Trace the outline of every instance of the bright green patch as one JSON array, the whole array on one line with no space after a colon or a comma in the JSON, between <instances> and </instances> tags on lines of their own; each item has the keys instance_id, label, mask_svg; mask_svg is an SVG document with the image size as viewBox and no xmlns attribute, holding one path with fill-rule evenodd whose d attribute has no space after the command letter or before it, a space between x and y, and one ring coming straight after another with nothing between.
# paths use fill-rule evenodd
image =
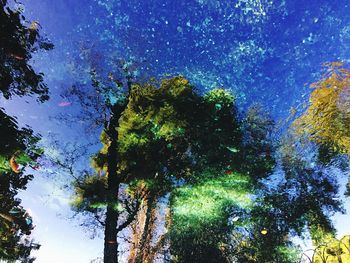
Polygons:
<instances>
[{"instance_id":1,"label":"bright green patch","mask_svg":"<svg viewBox=\"0 0 350 263\"><path fill-rule=\"evenodd\" d=\"M223 105L232 105L235 99L235 97L228 91L224 89L220 88L216 88L207 93L204 97L205 100L210 103L215 103L215 107L216 105L220 105L220 110Z\"/></svg>"},{"instance_id":2,"label":"bright green patch","mask_svg":"<svg viewBox=\"0 0 350 263\"><path fill-rule=\"evenodd\" d=\"M250 192L250 183L248 177L236 173L217 176L218 177L205 180L198 185L190 186L186 186L178 189L175 193L175 197L173 201L173 209L174 220L182 221L186 224L193 224L220 220L226 217L227 209L234 207L245 209L251 207Z\"/></svg>"}]
</instances>

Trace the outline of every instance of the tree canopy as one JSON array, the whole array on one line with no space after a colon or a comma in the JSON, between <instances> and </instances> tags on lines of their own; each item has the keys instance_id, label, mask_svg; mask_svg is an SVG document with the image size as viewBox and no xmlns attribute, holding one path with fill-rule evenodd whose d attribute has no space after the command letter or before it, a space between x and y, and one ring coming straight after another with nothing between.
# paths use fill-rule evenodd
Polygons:
<instances>
[{"instance_id":1,"label":"tree canopy","mask_svg":"<svg viewBox=\"0 0 350 263\"><path fill-rule=\"evenodd\" d=\"M340 62L326 63L327 71L320 80L312 84L311 87L313 90L310 96L308 107L302 115L293 122L292 128L297 136L305 137L318 145L319 159L324 163L329 163L333 157L340 154L344 154L349 157L350 155L350 114L349 110L350 104L350 71ZM347 186L348 190L350 189L350 182Z\"/></svg>"},{"instance_id":2,"label":"tree canopy","mask_svg":"<svg viewBox=\"0 0 350 263\"><path fill-rule=\"evenodd\" d=\"M325 147L328 151L350 155L350 139L349 135L350 127L350 115L349 111L350 103L350 71L343 67L342 63L335 62L326 64L328 70L319 81L315 82L310 86L313 90L310 96L309 105L305 112L294 122L294 128L297 135L302 136L306 135L311 140Z\"/></svg>"},{"instance_id":3,"label":"tree canopy","mask_svg":"<svg viewBox=\"0 0 350 263\"><path fill-rule=\"evenodd\" d=\"M83 177L75 182L75 195L73 205L78 211L92 213L104 225L106 221L105 210L109 205L121 216L118 231L128 228L133 241L130 250L129 262L152 262L156 254L165 250L176 262L231 262L235 260L239 262L296 262L299 251L291 242L290 237L305 233L307 227L315 241L334 231L328 216L335 211L341 211L340 204L336 199L338 189L334 180L328 176L322 166L308 167L303 159L296 156L292 144L284 143L279 146L273 143L271 136L274 124L266 113L257 105L252 106L242 118L238 116L233 95L223 89L215 89L203 95L199 95L186 79L180 76L161 81L159 86L154 83L132 84L126 98L117 102L119 109L118 121L104 129L101 135L102 148L91 160L97 174ZM281 160L285 181L268 188L275 167L277 155ZM112 203L108 196L112 177L120 189L112 190L119 195ZM170 211L162 216L162 223L168 232L161 233L156 225L160 212L165 209ZM116 165L115 173L109 173L112 160ZM160 208L163 199L168 199L167 208ZM112 149L116 150L113 160L110 154ZM112 131L116 137L111 137Z\"/></svg>"}]
</instances>

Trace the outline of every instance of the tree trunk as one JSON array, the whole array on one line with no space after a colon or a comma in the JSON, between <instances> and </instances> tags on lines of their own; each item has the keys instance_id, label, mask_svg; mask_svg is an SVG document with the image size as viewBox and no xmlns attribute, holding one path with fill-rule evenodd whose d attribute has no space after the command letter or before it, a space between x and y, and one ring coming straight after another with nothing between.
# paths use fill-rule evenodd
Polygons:
<instances>
[{"instance_id":1,"label":"tree trunk","mask_svg":"<svg viewBox=\"0 0 350 263\"><path fill-rule=\"evenodd\" d=\"M146 230L146 236L142 250L142 263L151 263L153 262L152 253L152 249L153 249L152 245L152 241L156 232L156 216L157 210L154 206L156 203L154 199L153 202L151 212L149 216L150 216L149 223Z\"/></svg>"},{"instance_id":2,"label":"tree trunk","mask_svg":"<svg viewBox=\"0 0 350 263\"><path fill-rule=\"evenodd\" d=\"M108 200L106 216L105 227L104 255L104 263L118 263L118 250L117 229L118 223L119 211L117 210L118 204L119 185L120 185L116 171L116 165L117 159L116 152L116 148L113 149L114 143L111 143L109 148L108 169Z\"/></svg>"},{"instance_id":3,"label":"tree trunk","mask_svg":"<svg viewBox=\"0 0 350 263\"><path fill-rule=\"evenodd\" d=\"M130 251L127 263L150 263L154 262L155 257L165 246L169 246L168 236L166 232L160 235L157 241L153 240L155 234L157 230L157 226L156 221L158 209L156 206L157 202L157 197L153 196L153 197L148 196L145 203L139 211L137 219L133 226L132 233L132 243L133 243L130 247ZM170 209L167 207L165 211L164 219L166 229L169 228L171 222L170 213ZM164 251L165 255L167 253L166 248ZM154 245L152 246L152 241L154 241ZM164 258L166 257L164 254Z\"/></svg>"},{"instance_id":4,"label":"tree trunk","mask_svg":"<svg viewBox=\"0 0 350 263\"><path fill-rule=\"evenodd\" d=\"M119 119L127 106L132 83L132 76L128 75L126 76L127 82L127 101L124 103L117 103L111 107L111 116L108 125L105 126L105 130L110 140L110 144L108 148L107 157L107 174L108 178L107 201L108 202L107 207L105 223L104 257L104 263L118 263L118 241L117 237L118 231L118 225L119 213L118 209L119 205L119 189L121 182L120 177L117 172L118 158L118 133L117 129L119 125Z\"/></svg>"},{"instance_id":5,"label":"tree trunk","mask_svg":"<svg viewBox=\"0 0 350 263\"><path fill-rule=\"evenodd\" d=\"M154 219L154 209L155 199L153 195L150 195L147 200L147 208L145 216L145 222L141 238L137 252L135 263L146 263L144 261L150 251L149 251L151 246L150 241L151 243L152 235L154 233L150 233L153 231L152 226Z\"/></svg>"},{"instance_id":6,"label":"tree trunk","mask_svg":"<svg viewBox=\"0 0 350 263\"><path fill-rule=\"evenodd\" d=\"M122 112L122 108L116 108L111 117L109 124L107 128L107 133L110 140L110 144L108 148L107 159L108 166L107 171L108 180L107 201L108 202L107 207L105 225L104 255L104 263L118 263L118 248L117 231L119 215L118 207L119 201L118 195L119 193L120 182L119 177L117 173L118 155L117 150L118 134L117 130L119 118Z\"/></svg>"},{"instance_id":7,"label":"tree trunk","mask_svg":"<svg viewBox=\"0 0 350 263\"><path fill-rule=\"evenodd\" d=\"M140 248L139 246L140 242L143 232L145 224L146 213L147 209L147 203L143 204L137 215L137 217L132 227L132 243L130 247L128 261L128 263L134 263L137 255Z\"/></svg>"},{"instance_id":8,"label":"tree trunk","mask_svg":"<svg viewBox=\"0 0 350 263\"><path fill-rule=\"evenodd\" d=\"M106 214L105 229L104 251L104 263L117 263L118 261L118 250L117 231L118 211L115 211L114 207L112 205L108 205Z\"/></svg>"}]
</instances>

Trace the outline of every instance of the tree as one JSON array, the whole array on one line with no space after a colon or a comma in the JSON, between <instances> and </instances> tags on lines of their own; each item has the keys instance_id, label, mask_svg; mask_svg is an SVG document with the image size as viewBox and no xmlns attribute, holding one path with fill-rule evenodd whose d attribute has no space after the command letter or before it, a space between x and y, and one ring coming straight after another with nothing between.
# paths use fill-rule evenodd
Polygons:
<instances>
[{"instance_id":1,"label":"tree","mask_svg":"<svg viewBox=\"0 0 350 263\"><path fill-rule=\"evenodd\" d=\"M172 203L172 213L170 229L171 239L170 249L178 262L248 262L298 262L300 250L294 246L291 237L296 236L304 237L307 232L311 234L313 240L317 245L324 237L334 235L334 229L329 216L336 212L343 211L338 196L338 185L329 170L315 159L307 162L301 154L300 143L288 136L277 145L273 143L270 135L273 128L273 123L264 112L253 106L247 113L242 125L242 141L235 145L235 151L241 163L234 172L215 169L215 166L207 166L207 171L197 175L198 180L191 184L180 187L173 192ZM274 167L275 158L279 166ZM232 158L227 159L234 162Z\"/></svg>"},{"instance_id":2,"label":"tree","mask_svg":"<svg viewBox=\"0 0 350 263\"><path fill-rule=\"evenodd\" d=\"M120 119L119 134L119 150L121 158L120 166L126 176L126 182L136 180L143 183L145 193L143 197L145 214L141 235L135 250L135 262L151 262L147 258L151 253L152 248L150 242L152 238L154 227L154 215L156 205L159 199L169 192L173 180L190 176L191 164L188 152L191 142L190 126L197 115L197 110L198 97L194 92L187 80L181 77L163 80L159 89L152 85L138 86L133 86L128 106Z\"/></svg>"},{"instance_id":3,"label":"tree","mask_svg":"<svg viewBox=\"0 0 350 263\"><path fill-rule=\"evenodd\" d=\"M252 224L255 230L250 243L256 245L256 247L248 246L244 253L250 254L252 258L256 258L251 262L298 262L299 253L299 249L293 246L290 237L297 236L304 238L308 233L316 246L325 238L330 236L334 236L335 230L329 217L336 212L343 212L341 203L338 199L338 185L330 170L324 165L318 162L315 156L310 160L310 154L303 155L303 145L291 135L284 137L278 150L279 161L278 178L274 174L262 181L263 185L258 192L255 205L251 212ZM265 232L262 236L262 228Z\"/></svg>"},{"instance_id":4,"label":"tree","mask_svg":"<svg viewBox=\"0 0 350 263\"><path fill-rule=\"evenodd\" d=\"M118 170L118 154L117 149L118 141L118 122L127 105L132 84L135 76L130 62L113 58L113 62L117 61L104 78L105 68L101 67L94 59L96 54L92 50L88 50L86 55L88 72L87 78L66 89L62 95L80 104L80 111L72 117L84 123L86 135L94 135L102 130L100 143L104 145L103 149L92 158L92 166L96 170L77 168L76 163L83 156L89 158L89 148L97 142L94 138L85 145L68 143L63 145L56 141L55 145L62 154L58 156L48 156L53 165L57 165L58 171L71 175L73 179L72 185L75 190L75 197L72 203L73 210L88 216L83 224L95 230L99 228L104 230L104 262L118 262L118 249L119 241L117 237L132 221L139 206L137 194L133 193L134 199L129 198L130 194L125 189ZM71 123L73 118L60 115L57 119ZM77 65L79 69L87 64L81 64ZM88 80L92 82L87 84Z\"/></svg>"},{"instance_id":5,"label":"tree","mask_svg":"<svg viewBox=\"0 0 350 263\"><path fill-rule=\"evenodd\" d=\"M92 213L102 222L105 229L105 242L114 244L113 249L118 249L118 233L130 225L133 231L131 248L128 262L152 262L162 248L170 246L169 254L180 262L219 262L237 260L244 262L258 262L262 260L268 262L284 257L287 262L291 262L291 253L287 253L288 248L292 246L287 237L290 224L284 223L284 230L269 209L258 210L259 205L279 205L276 200L272 202L265 196L257 206L250 203L250 197L261 184L261 179L267 177L274 167L273 146L269 137L273 126L271 120L256 106L249 110L245 119L239 122L234 105L234 97L222 89L215 89L203 96L199 96L183 77L177 77L163 81L159 88L149 83L143 85L133 84L125 100L121 100L125 106L114 126L107 126L116 137L112 137L106 128L101 135L101 141L104 146L92 159L97 175L87 176L75 182L76 195L74 205L79 211ZM170 213L163 218L165 227L169 229L169 233L157 234L156 220L157 202L170 192ZM114 214L113 231L107 230L105 223L108 217L108 205ZM116 165L114 187L112 183L109 166ZM268 226L269 238L262 237L261 230ZM115 262L116 257L111 257L105 251L105 261ZM264 254L262 248L268 245L272 250ZM246 249L262 253L253 256ZM116 160L110 157L111 151L115 151ZM108 194L113 192L113 200L108 198ZM113 140L117 149L111 149ZM241 160L249 160L250 165ZM283 232L285 237L278 238ZM276 229L275 234L269 229Z\"/></svg>"},{"instance_id":6,"label":"tree","mask_svg":"<svg viewBox=\"0 0 350 263\"><path fill-rule=\"evenodd\" d=\"M230 219L237 217L249 206L249 194L252 190L252 185L249 176L236 172L242 170L240 166L241 142L242 137L241 124L237 116L237 112L234 105L234 96L222 89L215 89L204 95L201 103L202 107L200 118L196 118L192 125L195 138L191 151L191 156L195 165L193 174L184 185L177 188L171 193L170 204L171 214L169 227L170 233L170 252L175 262L228 262L227 251L229 234L233 227L230 223Z\"/></svg>"},{"instance_id":7,"label":"tree","mask_svg":"<svg viewBox=\"0 0 350 263\"><path fill-rule=\"evenodd\" d=\"M222 145L231 155L207 164L194 178L191 183L178 188L173 193L171 206L172 212L170 231L171 242L170 249L177 262L274 262L278 260L282 262L292 262L293 251L287 252L292 243L276 238L282 234L275 226L279 223L267 213L270 206L261 199L267 193L263 193L264 183L263 179L267 179L275 165L274 150L271 135L274 124L260 106L254 105L249 109L242 120L238 121L235 115L233 100L231 100L228 108L219 108L230 116L222 126L227 128L218 129L220 136L216 137L215 132L210 134L215 138L226 139L226 143L223 145L215 141L205 146L217 153ZM199 154L197 159L206 159L206 154ZM215 116L207 125L215 125ZM218 110L214 116L224 113ZM271 229L275 229L276 233L272 235ZM221 119L217 125L223 123ZM271 224L266 223L267 218ZM283 257L287 261L281 261ZM268 232L262 234L263 230Z\"/></svg>"},{"instance_id":8,"label":"tree","mask_svg":"<svg viewBox=\"0 0 350 263\"><path fill-rule=\"evenodd\" d=\"M14 118L9 117L2 111L0 111L1 122L0 126L3 136L0 142L0 216L0 259L12 261L19 260L23 262L31 262L30 253L32 249L38 249L39 245L30 240L29 236L33 227L31 216L20 206L21 200L16 197L18 191L26 189L26 185L34 176L24 173L24 168L29 165L35 168L35 161L41 153L39 149L35 147L36 142L38 141L39 137L33 135L33 132L29 129L19 129Z\"/></svg>"},{"instance_id":9,"label":"tree","mask_svg":"<svg viewBox=\"0 0 350 263\"><path fill-rule=\"evenodd\" d=\"M326 64L328 69L321 79L310 86L313 90L310 96L310 104L306 110L299 118L294 121L294 128L297 135L301 136L306 135L308 139L315 142L324 148L321 153L327 151L337 153L350 154L350 139L349 134L350 126L350 114L348 110L350 103L350 71L343 67L342 63L335 62Z\"/></svg>"},{"instance_id":10,"label":"tree","mask_svg":"<svg viewBox=\"0 0 350 263\"><path fill-rule=\"evenodd\" d=\"M109 84L103 84L93 66L91 72L92 84L103 102L96 115L102 117L95 121L104 125L100 139L104 146L93 158L95 173L83 176L75 182L76 200L73 204L78 211L90 213L101 222L109 239L105 238L105 245L111 253L105 253L105 261L115 262L122 232L131 234L131 238L124 239L131 243L128 262L151 262L161 250L165 258L170 256L186 263L201 259L246 262L296 262L298 250L291 242L291 236L304 234L308 226L315 241L327 233L334 234L329 214L340 210L340 203L334 200L337 194L337 185L329 176L324 166L309 167L302 158L297 158L294 149L292 155L276 153L276 146L272 141L273 123L267 114L256 105L250 108L243 118L239 119L234 104L234 97L221 89L216 89L202 96L198 95L185 79L180 77L162 81L158 89L155 81L138 84L130 77L120 81L112 72L108 73ZM219 216L211 223L210 213L202 212L201 218L178 216L177 212L187 205L194 207L196 203L207 203L213 205L210 211L214 211ZM77 86L73 91L84 103L87 109L91 107L90 96L85 96ZM273 186L273 169L283 169L283 182ZM243 197L254 197L254 202L249 205L238 198L234 200L238 193ZM114 218L114 225L107 230L105 223L107 218ZM108 205L113 213L114 217L108 217ZM171 231L161 233L159 225ZM113 186L110 175L111 171L115 173ZM212 240L208 238L208 232L214 236ZM113 200L108 198L108 193L113 194ZM284 149L293 149L292 143ZM276 157L280 167L275 167ZM194 232L192 226L198 225Z\"/></svg>"},{"instance_id":11,"label":"tree","mask_svg":"<svg viewBox=\"0 0 350 263\"><path fill-rule=\"evenodd\" d=\"M240 148L241 148L240 156L241 170L244 173L248 174L255 182L266 177L274 168L276 163L276 159L273 155L276 149L277 145L273 143L272 135L274 131L275 125L268 112L258 104L254 104L249 107L242 122L242 129L243 136Z\"/></svg>"},{"instance_id":12,"label":"tree","mask_svg":"<svg viewBox=\"0 0 350 263\"><path fill-rule=\"evenodd\" d=\"M1 63L0 68L0 90L5 98L8 99L14 95L22 96L27 95L37 95L39 101L44 101L48 99L48 91L47 87L43 82L43 74L35 72L29 62L33 54L41 49L45 50L49 50L53 48L53 44L49 41L43 38L39 33L40 25L36 20L29 24L25 19L20 8L13 10L7 5L9 1L5 0L0 0L0 59Z\"/></svg>"},{"instance_id":13,"label":"tree","mask_svg":"<svg viewBox=\"0 0 350 263\"><path fill-rule=\"evenodd\" d=\"M115 204L121 203L118 199L118 189L122 183L132 183L136 180L136 187L134 192L143 192L142 198L147 204L146 220L139 245L142 249L136 255L136 261L142 261L145 257L144 248L150 238L150 220L152 208L159 198L168 192L174 178L184 178L190 176L192 162L190 151L193 139L193 131L205 126L195 126L195 121L203 114L200 97L196 95L186 79L179 77L162 81L159 89L149 83L143 86L133 85L127 98L128 103L119 120L109 129L114 129L113 134L117 136L112 139L110 133L105 129L100 137L105 146L94 159L95 167L101 171L105 170L108 179L107 188L113 188L113 201L105 197L104 201L107 205L107 215L108 213L108 205L111 204L111 208L116 215L114 218L120 216ZM111 233L106 228L105 237L109 242L113 237L113 244L117 243L116 232ZM114 182L110 182L112 177L109 168L113 161L117 166ZM80 201L88 203L91 201L85 190ZM118 158L117 162L109 157L111 151L113 146L117 154L112 158ZM122 228L115 226L113 230L121 230ZM110 259L105 253L105 260L116 260ZM116 140L116 145L112 145L113 140ZM85 187L79 187L78 192ZM144 190L139 190L141 185ZM122 224L120 226L128 226Z\"/></svg>"},{"instance_id":14,"label":"tree","mask_svg":"<svg viewBox=\"0 0 350 263\"><path fill-rule=\"evenodd\" d=\"M187 80L181 77L175 78L163 81L158 91L161 96L153 96L151 103L155 107L160 107L158 115L150 114L150 110L144 110L144 99L137 102L142 105L137 108L126 122L129 126L127 134L133 136L132 131L139 135L148 134L150 129L152 137L149 141L155 144L151 149L141 146L141 150L136 148L135 153L143 154L138 158L132 156L131 161L137 163L135 171L146 171L146 176L149 168L156 169L151 173L156 175L152 180L152 185L158 185L157 190L150 189L150 197L155 196L159 199L169 193L172 195L172 189L177 188L176 184L181 181L188 182L195 180L194 175L199 171L209 166L209 164L228 169L229 162L228 158L234 158L235 153L229 150L230 146L233 148L240 132L235 118L235 112L232 106L233 96L222 89L215 89L202 97L195 93L193 88L189 85ZM136 256L135 262L152 262L156 252L170 240L167 234L160 235L157 241L151 247L155 226L147 228L147 223L143 229L145 239L141 238L137 251L139 251L144 255ZM145 130L139 130L139 122L134 122L136 115L147 125ZM154 213L151 208L145 216L145 222L153 221ZM163 216L165 221L172 220L172 214ZM142 178L141 174L137 178ZM130 262L134 261L129 258ZM147 89L143 89L147 93Z\"/></svg>"},{"instance_id":15,"label":"tree","mask_svg":"<svg viewBox=\"0 0 350 263\"><path fill-rule=\"evenodd\" d=\"M326 63L327 71L320 80L312 84L313 91L310 96L310 104L304 113L298 118L294 122L292 127L296 135L305 137L318 145L319 159L324 163L330 163L333 156L341 154L350 155L350 139L349 135L350 127L350 114L349 110L350 104L350 71L344 67L342 63L337 62ZM350 183L346 187L350 190Z\"/></svg>"},{"instance_id":16,"label":"tree","mask_svg":"<svg viewBox=\"0 0 350 263\"><path fill-rule=\"evenodd\" d=\"M136 84L132 85L129 93L124 96L126 103L118 121L114 123L118 136L116 141L118 161L113 161L117 166L117 187L122 189L128 185L129 196L136 200L134 207L140 210L132 210L126 204L123 194L114 187L114 201L108 200L107 195L111 176L108 168L111 164L109 157L113 140L105 127L100 139L104 145L103 149L93 158L93 164L99 175L87 176L76 182L76 197L74 205L79 211L89 211L97 215L111 203L112 209L116 210L117 218L126 211L128 215L124 223L115 221L115 229L119 232L135 219L135 211L138 213L138 218L142 218L137 227L140 231L139 238L134 237L133 259L129 258L130 262L150 262L150 256L154 257L155 249L158 245L150 246L155 228L154 223L157 203L159 199L169 193L176 183L184 180L193 183L201 178L194 179L193 174L197 171L206 171L209 167L229 173L231 169L239 168L239 158L237 146L241 136L240 125L236 116L236 111L233 105L234 97L222 89L215 89L203 97L199 96L189 84L187 80L181 77L176 77L168 80L163 80L159 88L149 83L142 85ZM114 238L112 242L117 247L117 233L113 232L108 238ZM165 243L166 235L160 235L157 244ZM115 260L109 258L105 252L105 260ZM99 216L104 223L107 217ZM270 156L266 156L269 163ZM247 139L245 146L249 144ZM261 154L265 151L260 149ZM135 205L142 202L142 205Z\"/></svg>"},{"instance_id":17,"label":"tree","mask_svg":"<svg viewBox=\"0 0 350 263\"><path fill-rule=\"evenodd\" d=\"M16 197L19 190L24 190L29 180L33 179L32 175L25 173L25 168L29 166L35 168L35 160L43 153L36 146L40 136L34 135L30 128L19 128L15 118L8 116L2 107L0 109L0 154L0 255L0 259L10 261L20 260L23 262L32 262L34 259L29 256L32 249L38 249L39 245L33 242L29 237L30 233L33 228L32 219L26 210L21 207L21 200ZM21 9L13 10L7 6L7 0L0 0L0 7L0 90L5 99L9 99L14 95L22 96L27 95L36 95L41 102L48 99L48 89L44 83L42 74L35 72L29 63L33 53L40 49L49 50L54 46L39 35L39 24L35 21L29 25L22 14Z\"/></svg>"}]
</instances>

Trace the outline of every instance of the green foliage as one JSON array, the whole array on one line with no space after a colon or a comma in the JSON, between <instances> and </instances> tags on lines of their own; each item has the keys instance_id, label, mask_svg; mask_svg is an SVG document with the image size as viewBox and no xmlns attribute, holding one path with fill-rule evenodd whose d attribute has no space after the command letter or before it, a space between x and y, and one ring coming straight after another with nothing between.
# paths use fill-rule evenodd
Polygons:
<instances>
[{"instance_id":1,"label":"green foliage","mask_svg":"<svg viewBox=\"0 0 350 263\"><path fill-rule=\"evenodd\" d=\"M181 77L171 79L162 81L161 86L157 88L151 85L146 85L142 87L138 85L133 85L129 97L129 102L119 121L118 134L120 161L120 169L124 175L126 175L127 180L152 178L158 175L164 174L165 168L167 174L180 177L188 175L188 169L186 169L190 164L189 156L186 154L190 141L190 127L195 119L196 115L196 101L198 97L193 91L191 87L186 80Z\"/></svg>"},{"instance_id":2,"label":"green foliage","mask_svg":"<svg viewBox=\"0 0 350 263\"><path fill-rule=\"evenodd\" d=\"M337 194L337 186L322 167L309 167L306 162L295 156L292 145L286 144L279 155L285 179L273 187L269 187L269 176L275 166L275 149L271 136L274 124L264 110L256 105L252 106L241 120L238 116L233 95L222 89L215 89L201 97L183 76L161 81L159 88L151 82L143 85L133 84L128 95L127 103L118 121L108 129L115 129L117 136L117 170L116 175L126 188L127 198L141 201L156 200L170 192L170 207L171 215L168 224L169 231L170 251L175 262L289 262L297 262L298 249L290 242L290 237L296 234L302 235L307 227L315 241L319 238L333 233L333 227L328 215L341 210L340 203L335 198ZM102 149L92 160L93 165L102 176L94 176L86 178L76 185L76 197L74 205L78 210L96 213L105 208L108 173L108 156L113 139L106 129L101 135Z\"/></svg>"},{"instance_id":3,"label":"green foliage","mask_svg":"<svg viewBox=\"0 0 350 263\"><path fill-rule=\"evenodd\" d=\"M173 200L177 200L177 194L181 195L178 202L173 202L172 230L171 235L172 252L180 262L224 262L228 261L245 262L298 262L299 249L294 246L289 237L295 235L303 235L307 229L316 243L326 236L334 234L334 229L329 216L336 212L342 211L341 205L337 198L338 186L325 167L316 163L308 165L297 153L291 142L284 142L279 154L285 178L276 185L276 178L268 176L275 164L274 155L275 148L270 137L274 124L259 106L253 106L248 111L240 126L242 142L232 144L233 136L230 146L226 147L232 155L227 160L225 173L230 174L233 166L249 180L251 187L245 190L246 196L255 200L252 205L240 211L238 220L232 225L228 224L233 217L224 207L220 207L227 193L223 193L217 184L211 184L209 188L201 186L208 180L207 176L192 176L193 185L185 185L176 190ZM238 208L237 204L245 204L237 197L227 201L226 205ZM240 186L231 185L231 192L240 191ZM217 151L217 144L208 144ZM216 180L216 172L212 173L211 179ZM240 160L240 166L234 163L236 159ZM208 155L204 154L200 157L205 160ZM213 162L214 168L218 164Z\"/></svg>"},{"instance_id":4,"label":"green foliage","mask_svg":"<svg viewBox=\"0 0 350 263\"><path fill-rule=\"evenodd\" d=\"M207 222L221 220L227 210L229 210L226 206L245 208L249 207L251 201L249 195L251 186L249 182L249 177L235 173L212 176L216 171L206 171L207 174L201 174L200 177L199 183L194 185L188 185L176 189L173 193L172 210L174 216L186 218L190 221L203 222ZM197 225L196 223L191 225ZM185 223L184 225L189 225Z\"/></svg>"},{"instance_id":5,"label":"green foliage","mask_svg":"<svg viewBox=\"0 0 350 263\"><path fill-rule=\"evenodd\" d=\"M241 132L234 105L234 96L222 89L216 89L203 96L198 95L195 90L184 77L179 76L161 81L159 87L152 83L147 83L143 85L135 84L131 85L127 98L127 104L117 122L103 131L100 139L104 146L92 159L92 165L103 177L86 178L75 184L76 193L73 204L76 209L82 212L87 211L95 214L99 212L94 203L100 204L105 202L104 197L109 186L104 184L100 189L102 178L117 176L119 182L129 184L126 191L130 198L147 201L150 196L155 200L172 191L175 186L181 182L190 182L195 185L200 182L208 169L225 171L239 167L238 157ZM237 188L236 193L230 192L230 187L234 186L239 180L243 179L241 186L245 184L247 178L241 178L236 173L234 177L230 172L227 176L226 180L213 177L207 183L206 188L212 192L220 192L216 195L225 195L220 203L211 202L215 206L225 206L229 207L233 205L234 198L241 196L243 201L244 189L241 194ZM108 155L113 141L111 129L116 129L117 139L117 162L118 168L115 175L108 175L109 159ZM201 224L202 230L206 224ZM211 248L217 250L216 245Z\"/></svg>"},{"instance_id":6,"label":"green foliage","mask_svg":"<svg viewBox=\"0 0 350 263\"><path fill-rule=\"evenodd\" d=\"M74 182L75 195L73 197L71 203L72 207L77 211L82 211L95 212L99 209L103 209L107 207L107 198L106 194L107 184L107 178L100 176L86 176L77 181Z\"/></svg>"},{"instance_id":7,"label":"green foliage","mask_svg":"<svg viewBox=\"0 0 350 263\"><path fill-rule=\"evenodd\" d=\"M134 85L130 95L129 103L119 122L119 145L121 168L129 172L129 178L153 180L153 192L165 193L171 190L172 178L184 179L185 185L171 192L173 196L171 204L172 217L171 230L171 253L181 262L223 262L229 258L227 253L230 242L229 236L233 228L228 222L234 210L242 213L248 206L253 187L249 180L263 177L272 170L274 163L272 155L265 154L272 150L268 136L273 124L267 115L258 110L251 110L243 122L239 122L234 103L234 96L223 89L215 89L203 96L198 95L182 76L162 81L160 88ZM236 171L245 171L248 176L239 175Z\"/></svg>"},{"instance_id":8,"label":"green foliage","mask_svg":"<svg viewBox=\"0 0 350 263\"><path fill-rule=\"evenodd\" d=\"M190 176L195 164L197 168L212 163L222 166L233 163L230 159L237 155L235 151L228 150L235 148L239 142L240 130L235 116L234 97L222 89L216 89L202 97L196 94L192 86L182 77L177 77L163 80L159 88L151 84L140 85L136 84L132 85L128 99L128 103L118 123L118 151L120 156L119 171L123 176L125 182L138 178L151 178L158 174L165 173L178 178ZM98 154L93 157L93 166L100 170L106 167L106 153L110 140L104 131L100 136L104 146ZM216 104L222 105L219 110Z\"/></svg>"},{"instance_id":9,"label":"green foliage","mask_svg":"<svg viewBox=\"0 0 350 263\"><path fill-rule=\"evenodd\" d=\"M171 251L178 261L175 262L228 262L225 254L229 241L229 233L242 222L238 221L233 224L229 223L231 218L247 209L251 206L250 194L251 190L251 184L248 177L237 173L227 174L209 170L202 174L198 175L200 178L199 182L193 185L188 185L179 188L172 193L171 208L172 223L170 227L170 237L172 242Z\"/></svg>"},{"instance_id":10,"label":"green foliage","mask_svg":"<svg viewBox=\"0 0 350 263\"><path fill-rule=\"evenodd\" d=\"M224 89L217 88L210 91L206 94L205 93L204 99L206 103L215 105L215 107L217 110L221 110L222 107L232 107L233 103L234 103L235 97L230 93Z\"/></svg>"},{"instance_id":11,"label":"green foliage","mask_svg":"<svg viewBox=\"0 0 350 263\"><path fill-rule=\"evenodd\" d=\"M273 263L277 262L286 263L299 263L300 251L301 250L296 247L289 241L287 235L278 240L276 233L272 234L267 229L267 234L263 235L260 227L254 225L249 228L245 230L244 234L236 233L233 244L231 245L231 249L230 253L234 256L235 262L246 263L258 263L262 262L267 263Z\"/></svg>"},{"instance_id":12,"label":"green foliage","mask_svg":"<svg viewBox=\"0 0 350 263\"><path fill-rule=\"evenodd\" d=\"M238 119L236 109L234 103L234 96L223 89L215 89L206 94L205 94L199 107L200 111L199 115L193 123L191 133L197 136L192 145L192 153L199 170L204 170L209 167L219 169L217 170L228 169L237 170L240 165L239 158L241 147L242 132L240 123Z\"/></svg>"}]
</instances>

